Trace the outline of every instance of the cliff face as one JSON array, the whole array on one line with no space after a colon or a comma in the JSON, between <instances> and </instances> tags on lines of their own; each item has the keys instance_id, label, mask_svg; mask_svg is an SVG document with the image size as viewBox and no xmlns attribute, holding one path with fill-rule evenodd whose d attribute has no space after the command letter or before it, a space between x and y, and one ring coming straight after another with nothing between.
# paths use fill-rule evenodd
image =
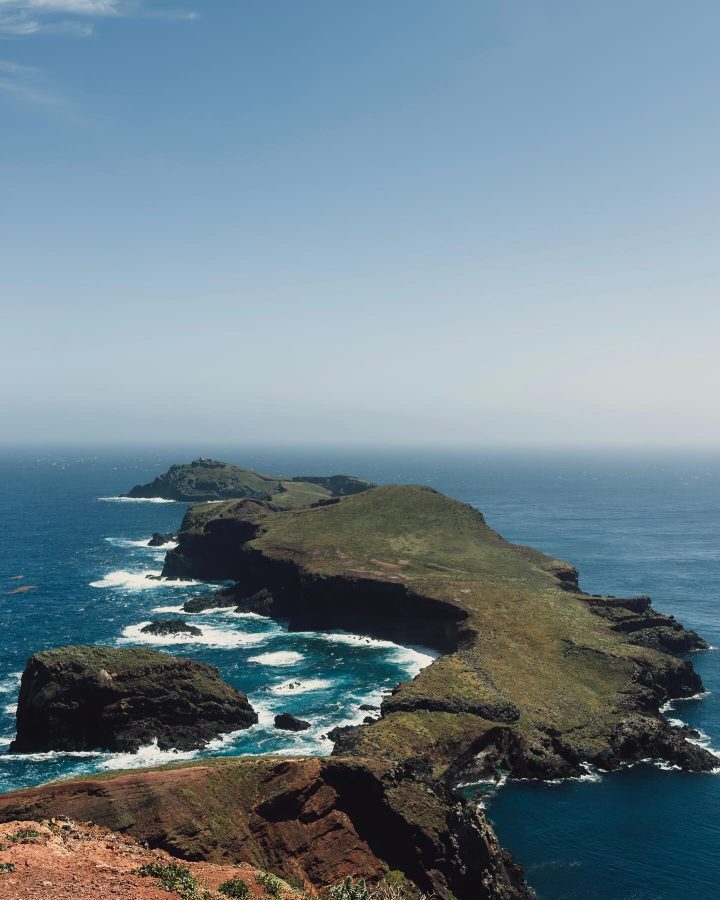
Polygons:
<instances>
[{"instance_id":1,"label":"cliff face","mask_svg":"<svg viewBox=\"0 0 720 900\"><path fill-rule=\"evenodd\" d=\"M346 875L378 881L390 870L401 870L422 889L443 898L518 900L530 897L520 871L500 849L487 823L472 808L460 806L420 772L383 771L375 764L359 760L254 758L250 757L85 781L65 782L0 796L0 819L39 818L60 815L91 820L165 850L185 860L240 861L279 874L294 884L307 880L318 889L338 882Z\"/></svg>"},{"instance_id":2,"label":"cliff face","mask_svg":"<svg viewBox=\"0 0 720 900\"><path fill-rule=\"evenodd\" d=\"M80 646L60 648L31 656L22 677L17 713L17 736L9 749L14 753L56 750L75 751L100 749L131 752L156 740L160 748L197 749L220 734L248 727L257 722L257 716L244 695L222 681L216 669L208 665L146 649L119 649Z\"/></svg>"}]
</instances>

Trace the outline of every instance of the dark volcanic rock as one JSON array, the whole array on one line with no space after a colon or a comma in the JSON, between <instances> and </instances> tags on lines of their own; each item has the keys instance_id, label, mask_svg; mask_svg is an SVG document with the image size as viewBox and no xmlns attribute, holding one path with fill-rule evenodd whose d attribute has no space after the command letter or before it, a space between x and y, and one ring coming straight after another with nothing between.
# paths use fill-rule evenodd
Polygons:
<instances>
[{"instance_id":1,"label":"dark volcanic rock","mask_svg":"<svg viewBox=\"0 0 720 900\"><path fill-rule=\"evenodd\" d=\"M634 715L620 723L611 736L611 747L603 752L596 758L595 763L603 768L614 769L626 762L635 762L647 759L660 759L678 766L684 771L701 772L709 772L718 768L719 760L712 753L690 740L698 733L686 727L677 728L670 725L666 720L650 716Z\"/></svg>"},{"instance_id":2,"label":"dark volcanic rock","mask_svg":"<svg viewBox=\"0 0 720 900\"><path fill-rule=\"evenodd\" d=\"M238 612L252 612L262 615L270 615L273 608L274 599L271 593L266 589L262 589L248 596L245 591L238 584L230 587L223 588L211 595L194 597L183 603L183 611L191 613L196 613L215 608L234 608Z\"/></svg>"},{"instance_id":3,"label":"dark volcanic rock","mask_svg":"<svg viewBox=\"0 0 720 900\"><path fill-rule=\"evenodd\" d=\"M193 597L183 603L183 611L190 613L199 613L209 609L220 608L227 608L235 606L237 602L236 598L229 596L223 596L222 592L216 592L215 594L204 596Z\"/></svg>"},{"instance_id":4,"label":"dark volcanic rock","mask_svg":"<svg viewBox=\"0 0 720 900\"><path fill-rule=\"evenodd\" d=\"M309 729L312 726L310 722L300 719L288 713L282 713L275 716L274 721L275 726L277 729L295 731L295 732Z\"/></svg>"},{"instance_id":5,"label":"dark volcanic rock","mask_svg":"<svg viewBox=\"0 0 720 900\"><path fill-rule=\"evenodd\" d=\"M240 600L236 608L236 612L252 612L261 615L271 615L274 603L274 596L266 589L262 589L253 594Z\"/></svg>"},{"instance_id":6,"label":"dark volcanic rock","mask_svg":"<svg viewBox=\"0 0 720 900\"><path fill-rule=\"evenodd\" d=\"M592 596L586 600L594 613L612 622L613 630L628 635L629 642L639 646L680 654L707 649L709 645L695 632L684 628L673 616L660 613L652 608L650 598L646 596L626 598Z\"/></svg>"},{"instance_id":7,"label":"dark volcanic rock","mask_svg":"<svg viewBox=\"0 0 720 900\"><path fill-rule=\"evenodd\" d=\"M147 546L161 546L173 542L175 538L175 534L171 533L162 533L154 532Z\"/></svg>"},{"instance_id":8,"label":"dark volcanic rock","mask_svg":"<svg viewBox=\"0 0 720 900\"><path fill-rule=\"evenodd\" d=\"M187 659L141 648L118 649L102 647L71 646L37 654L30 658L22 677L17 714L17 735L10 752L79 751L97 749L131 752L156 740L160 749L198 749L220 734L248 727L259 719L244 695L222 681L214 667Z\"/></svg>"},{"instance_id":9,"label":"dark volcanic rock","mask_svg":"<svg viewBox=\"0 0 720 900\"><path fill-rule=\"evenodd\" d=\"M141 629L141 632L158 636L167 636L179 634L190 634L194 636L198 636L202 635L202 630L195 626L190 625L180 620L162 620L152 622Z\"/></svg>"}]
</instances>

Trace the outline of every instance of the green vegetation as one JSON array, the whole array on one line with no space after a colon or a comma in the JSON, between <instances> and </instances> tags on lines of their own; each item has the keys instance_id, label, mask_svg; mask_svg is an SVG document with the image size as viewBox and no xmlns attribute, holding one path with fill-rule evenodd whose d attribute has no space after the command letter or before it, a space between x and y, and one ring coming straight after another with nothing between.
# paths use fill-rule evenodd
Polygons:
<instances>
[{"instance_id":1,"label":"green vegetation","mask_svg":"<svg viewBox=\"0 0 720 900\"><path fill-rule=\"evenodd\" d=\"M266 894L271 897L278 898L282 896L284 884L283 881L276 876L270 873L263 873L257 876L257 882L263 886Z\"/></svg>"},{"instance_id":2,"label":"green vegetation","mask_svg":"<svg viewBox=\"0 0 720 900\"><path fill-rule=\"evenodd\" d=\"M250 891L246 883L240 878L234 877L221 884L218 889L220 893L235 900L249 900L250 896Z\"/></svg>"},{"instance_id":3,"label":"green vegetation","mask_svg":"<svg viewBox=\"0 0 720 900\"><path fill-rule=\"evenodd\" d=\"M201 889L196 879L192 876L187 868L178 864L149 863L144 865L139 869L138 874L143 877L152 877L157 879L166 891L176 891L183 900L204 900L204 893Z\"/></svg>"},{"instance_id":4,"label":"green vegetation","mask_svg":"<svg viewBox=\"0 0 720 900\"><path fill-rule=\"evenodd\" d=\"M389 485L347 496L333 504L275 512L241 509L235 502L195 508L188 513L183 528L201 533L209 520L237 516L256 525L259 534L248 545L270 559L289 560L313 578L328 577L395 584L413 595L436 601L465 617L456 652L441 657L411 682L402 685L384 705L385 716L359 730L353 738L352 753L365 756L405 758L409 746L417 754L428 754L440 765L450 761L494 724L510 728L551 755L547 728L562 734L571 752L585 758L602 748L640 690L636 678L638 666L666 666L667 655L629 642L627 636L612 630L613 620L596 615L576 585L573 567L526 547L512 545L490 528L477 510L425 487ZM343 599L349 613L363 613L364 588ZM408 640L413 641L413 616L408 616Z\"/></svg>"},{"instance_id":5,"label":"green vegetation","mask_svg":"<svg viewBox=\"0 0 720 900\"><path fill-rule=\"evenodd\" d=\"M15 870L15 864L7 862L0 862L0 874L4 874L13 873Z\"/></svg>"},{"instance_id":6,"label":"green vegetation","mask_svg":"<svg viewBox=\"0 0 720 900\"><path fill-rule=\"evenodd\" d=\"M81 645L70 645L38 653L33 657L48 668L64 664L70 664L85 668L108 668L115 674L129 670L136 670L147 666L168 666L173 658L156 650L141 647L123 648Z\"/></svg>"},{"instance_id":7,"label":"green vegetation","mask_svg":"<svg viewBox=\"0 0 720 900\"><path fill-rule=\"evenodd\" d=\"M9 837L10 841L19 843L26 842L31 842L43 836L41 832L31 828L19 830Z\"/></svg>"},{"instance_id":8,"label":"green vegetation","mask_svg":"<svg viewBox=\"0 0 720 900\"><path fill-rule=\"evenodd\" d=\"M324 895L324 900L431 900L427 896L419 892L417 888L410 882L402 872L391 870L376 886L370 888L363 879L355 881L349 876L339 883L328 888Z\"/></svg>"},{"instance_id":9,"label":"green vegetation","mask_svg":"<svg viewBox=\"0 0 720 900\"><path fill-rule=\"evenodd\" d=\"M348 875L341 883L331 886L326 892L325 896L326 900L370 900L371 895L364 880L352 881L354 880Z\"/></svg>"}]
</instances>

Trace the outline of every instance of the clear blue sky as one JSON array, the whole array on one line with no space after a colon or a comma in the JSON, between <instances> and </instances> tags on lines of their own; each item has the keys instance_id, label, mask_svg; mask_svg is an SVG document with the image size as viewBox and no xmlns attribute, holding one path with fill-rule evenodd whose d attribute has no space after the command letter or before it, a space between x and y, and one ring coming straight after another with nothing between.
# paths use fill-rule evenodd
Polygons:
<instances>
[{"instance_id":1,"label":"clear blue sky","mask_svg":"<svg viewBox=\"0 0 720 900\"><path fill-rule=\"evenodd\" d=\"M286 0L0 0L0 397L3 441L164 440L490 444L720 444L720 365L718 361L720 258L720 4L715 0L566 0Z\"/></svg>"}]
</instances>

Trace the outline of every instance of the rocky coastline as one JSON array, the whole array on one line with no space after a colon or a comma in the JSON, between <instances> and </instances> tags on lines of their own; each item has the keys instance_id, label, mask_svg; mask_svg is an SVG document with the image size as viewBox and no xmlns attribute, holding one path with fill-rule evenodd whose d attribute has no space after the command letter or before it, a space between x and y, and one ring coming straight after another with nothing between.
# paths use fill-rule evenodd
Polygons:
<instances>
[{"instance_id":1,"label":"rocky coastline","mask_svg":"<svg viewBox=\"0 0 720 900\"><path fill-rule=\"evenodd\" d=\"M507 776L540 779L578 777L591 765L607 771L652 758L693 773L717 769L718 758L696 743L693 731L672 725L660 711L665 702L701 693L703 684L685 654L707 648L703 639L653 608L648 597L618 598L584 594L572 565L503 541L476 510L426 488L394 485L356 490L357 484L309 477L302 482L337 494L305 505L278 505L276 496L252 496L190 507L166 557L162 576L234 583L184 603L186 616L219 606L280 618L292 630L338 629L432 648L439 657L412 681L400 684L361 725L333 729L333 755L323 758L227 758L47 786L0 796L0 820L67 814L98 822L188 860L227 861L230 857L323 887L350 875L376 881L397 868L420 890L446 900L524 900L533 896L521 870L499 844L483 813L460 789L472 782L495 782ZM291 716L278 716L277 727L299 730L308 723ZM192 629L185 621L152 623L156 629Z\"/></svg>"}]
</instances>

